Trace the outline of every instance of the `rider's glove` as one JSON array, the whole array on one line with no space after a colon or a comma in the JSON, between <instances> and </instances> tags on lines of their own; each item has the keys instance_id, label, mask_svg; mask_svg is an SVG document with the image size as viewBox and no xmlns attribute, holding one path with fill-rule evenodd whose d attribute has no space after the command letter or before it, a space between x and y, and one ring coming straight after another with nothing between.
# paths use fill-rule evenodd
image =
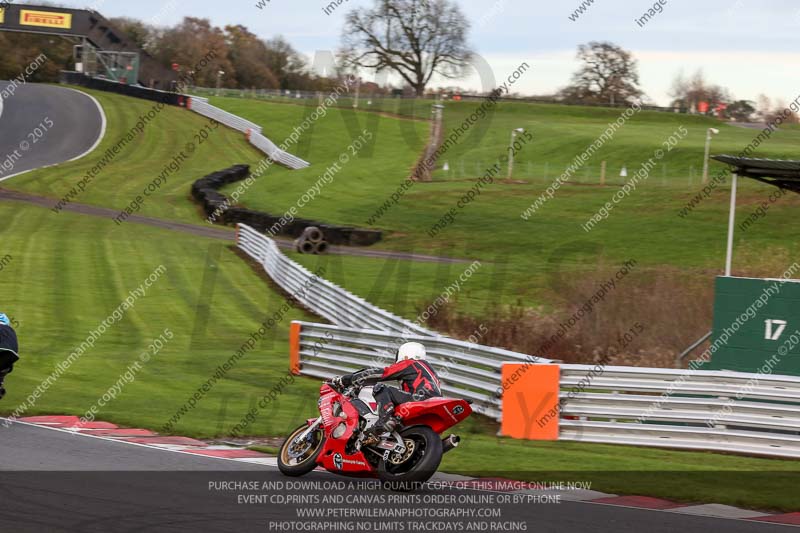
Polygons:
<instances>
[{"instance_id":1,"label":"rider's glove","mask_svg":"<svg viewBox=\"0 0 800 533\"><path fill-rule=\"evenodd\" d=\"M343 388L342 378L337 376L338 377L334 377L331 381L333 388L340 390Z\"/></svg>"}]
</instances>

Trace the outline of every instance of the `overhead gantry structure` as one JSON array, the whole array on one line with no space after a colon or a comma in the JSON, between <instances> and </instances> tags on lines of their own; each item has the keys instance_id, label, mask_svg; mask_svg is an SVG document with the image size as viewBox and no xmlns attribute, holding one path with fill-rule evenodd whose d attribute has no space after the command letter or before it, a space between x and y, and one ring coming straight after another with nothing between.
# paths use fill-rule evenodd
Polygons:
<instances>
[{"instance_id":1,"label":"overhead gantry structure","mask_svg":"<svg viewBox=\"0 0 800 533\"><path fill-rule=\"evenodd\" d=\"M0 8L0 31L55 35L73 42L76 70L90 77L102 77L122 83L133 84L138 83L145 86L168 90L177 78L176 73L160 64L133 43L109 21L96 11L32 5L10 4L5 8Z\"/></svg>"}]
</instances>

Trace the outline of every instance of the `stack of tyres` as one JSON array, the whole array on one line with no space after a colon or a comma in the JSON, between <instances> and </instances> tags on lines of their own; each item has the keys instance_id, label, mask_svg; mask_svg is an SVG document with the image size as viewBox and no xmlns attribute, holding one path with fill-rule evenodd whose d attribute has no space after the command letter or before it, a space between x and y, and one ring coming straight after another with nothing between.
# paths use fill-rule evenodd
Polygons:
<instances>
[{"instance_id":1,"label":"stack of tyres","mask_svg":"<svg viewBox=\"0 0 800 533\"><path fill-rule=\"evenodd\" d=\"M296 251L300 253L309 254L324 254L328 249L328 242L325 240L323 232L317 227L313 226L308 226L303 231L302 235L294 241Z\"/></svg>"}]
</instances>

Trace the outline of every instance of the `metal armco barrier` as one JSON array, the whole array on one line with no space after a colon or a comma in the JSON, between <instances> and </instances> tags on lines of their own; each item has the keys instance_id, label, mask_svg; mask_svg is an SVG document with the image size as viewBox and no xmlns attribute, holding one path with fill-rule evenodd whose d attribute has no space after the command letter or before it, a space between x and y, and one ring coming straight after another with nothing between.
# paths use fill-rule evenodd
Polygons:
<instances>
[{"instance_id":1,"label":"metal armco barrier","mask_svg":"<svg viewBox=\"0 0 800 533\"><path fill-rule=\"evenodd\" d=\"M350 327L361 327L378 330L397 335L404 332L429 338L437 334L380 308L353 294L333 283L324 279L305 290L299 300L304 306L316 314L335 324ZM239 248L261 264L272 280L287 292L293 294L301 289L305 281L314 275L309 270L285 256L279 249L273 240L244 224L237 224L237 244Z\"/></svg>"},{"instance_id":2,"label":"metal armco barrier","mask_svg":"<svg viewBox=\"0 0 800 533\"><path fill-rule=\"evenodd\" d=\"M561 414L559 439L593 442L708 450L800 458L800 377L723 371L709 371L620 367L607 367L599 370L587 365L561 365Z\"/></svg>"},{"instance_id":3,"label":"metal armco barrier","mask_svg":"<svg viewBox=\"0 0 800 533\"><path fill-rule=\"evenodd\" d=\"M287 167L296 170L308 167L310 164L302 159L282 150L270 140L258 131L251 131L247 133L248 141L254 146L267 155L270 159Z\"/></svg>"},{"instance_id":4,"label":"metal armco barrier","mask_svg":"<svg viewBox=\"0 0 800 533\"><path fill-rule=\"evenodd\" d=\"M433 365L442 381L443 393L474 401L473 408L480 413L498 420L501 418L501 402L498 390L500 386L500 373L503 362L511 361L529 363L537 359L516 352L474 344L441 336L403 335L401 340L394 332L344 327L296 321L292 323L293 329L291 364L301 374L325 379L338 375L354 372L365 367L387 366L393 363L399 343L410 341L422 342L426 347L429 362ZM551 362L544 358L536 362Z\"/></svg>"},{"instance_id":5,"label":"metal armco barrier","mask_svg":"<svg viewBox=\"0 0 800 533\"><path fill-rule=\"evenodd\" d=\"M589 365L560 365L560 408L551 413L558 421L557 440L563 440L731 452L780 457L800 458L800 378L719 371L699 371L626 367L597 367ZM551 362L511 351L472 344L447 338L408 335L403 340L415 340L426 345L432 364L442 378L444 393L473 400L477 411L502 422L503 402L520 400L512 386L502 395L501 370L504 363L516 363L517 367ZM296 322L292 365L303 375L325 378L351 372L367 366L385 366L392 362L397 343L397 336L390 332ZM528 418L521 421L525 431L535 434L551 422L546 409L530 395L522 411ZM526 390L533 390L520 379Z\"/></svg>"},{"instance_id":6,"label":"metal armco barrier","mask_svg":"<svg viewBox=\"0 0 800 533\"><path fill-rule=\"evenodd\" d=\"M129 85L106 79L89 77L80 72L60 71L60 83L65 84L78 85L93 89L120 94L131 97L153 101L162 103L166 105L179 106L184 106L189 97L182 94L143 87L135 85Z\"/></svg>"},{"instance_id":7,"label":"metal armco barrier","mask_svg":"<svg viewBox=\"0 0 800 533\"><path fill-rule=\"evenodd\" d=\"M295 170L307 167L311 165L302 159L288 153L281 149L262 134L262 128L256 124L245 119L209 104L206 98L192 96L190 100L188 107L195 112L245 134L250 143L264 153L273 161Z\"/></svg>"},{"instance_id":8,"label":"metal armco barrier","mask_svg":"<svg viewBox=\"0 0 800 533\"><path fill-rule=\"evenodd\" d=\"M220 123L246 134L250 130L261 132L261 127L254 123L218 108L208 103L207 99L196 97L191 97L190 102L190 109L195 112L204 116L215 120Z\"/></svg>"}]
</instances>

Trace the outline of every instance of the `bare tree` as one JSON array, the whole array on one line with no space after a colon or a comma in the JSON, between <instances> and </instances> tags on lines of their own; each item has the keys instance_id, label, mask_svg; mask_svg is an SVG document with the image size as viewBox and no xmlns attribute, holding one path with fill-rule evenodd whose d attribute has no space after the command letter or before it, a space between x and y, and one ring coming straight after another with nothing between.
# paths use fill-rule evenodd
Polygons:
<instances>
[{"instance_id":1,"label":"bare tree","mask_svg":"<svg viewBox=\"0 0 800 533\"><path fill-rule=\"evenodd\" d=\"M569 101L585 103L607 103L611 104L628 103L641 97L643 93L639 88L639 81L637 65L630 52L610 42L593 42L578 46L577 58L582 62L582 66L573 76L571 84L561 91L561 97Z\"/></svg>"},{"instance_id":2,"label":"bare tree","mask_svg":"<svg viewBox=\"0 0 800 533\"><path fill-rule=\"evenodd\" d=\"M765 94L762 93L757 96L757 115L762 121L767 122L772 113L773 107L772 100Z\"/></svg>"},{"instance_id":3,"label":"bare tree","mask_svg":"<svg viewBox=\"0 0 800 533\"><path fill-rule=\"evenodd\" d=\"M376 0L372 9L350 11L347 16L342 38L343 45L341 57L348 66L381 70L388 69L400 75L421 96L435 73L448 78L460 77L472 54L467 44L467 35L469 23L456 3L449 0Z\"/></svg>"},{"instance_id":4,"label":"bare tree","mask_svg":"<svg viewBox=\"0 0 800 533\"><path fill-rule=\"evenodd\" d=\"M673 80L672 86L669 94L673 97L673 106L696 110L700 102L707 102L709 111L716 108L719 104L731 102L733 99L728 89L719 85L712 84L707 81L702 70L698 70L691 78L686 79L680 71Z\"/></svg>"},{"instance_id":5,"label":"bare tree","mask_svg":"<svg viewBox=\"0 0 800 533\"><path fill-rule=\"evenodd\" d=\"M762 122L767 123L776 123L780 124L787 123L795 124L800 122L800 117L786 104L784 100L780 99L773 100L764 94L758 94L757 115Z\"/></svg>"}]
</instances>

